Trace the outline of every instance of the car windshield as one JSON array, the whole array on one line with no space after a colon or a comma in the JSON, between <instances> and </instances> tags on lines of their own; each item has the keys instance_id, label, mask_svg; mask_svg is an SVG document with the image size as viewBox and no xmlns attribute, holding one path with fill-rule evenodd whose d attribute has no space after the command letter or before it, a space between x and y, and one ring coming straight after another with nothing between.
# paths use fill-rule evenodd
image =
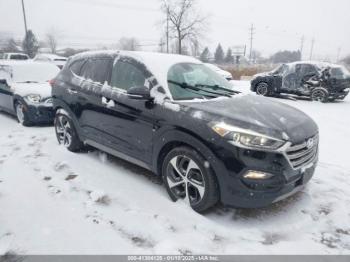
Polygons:
<instances>
[{"instance_id":1,"label":"car windshield","mask_svg":"<svg viewBox=\"0 0 350 262\"><path fill-rule=\"evenodd\" d=\"M172 66L168 73L168 83L169 89L174 100L190 100L198 98L200 99L207 98L214 98L222 96L229 96L235 94L230 83L221 76L203 64L185 63L180 63Z\"/></svg>"},{"instance_id":2,"label":"car windshield","mask_svg":"<svg viewBox=\"0 0 350 262\"><path fill-rule=\"evenodd\" d=\"M45 82L50 80L54 78L60 72L57 66L51 64L37 63L39 64L33 63L24 63L22 64L17 64L2 66L0 64L0 77L12 82L24 83L37 82Z\"/></svg>"},{"instance_id":3,"label":"car windshield","mask_svg":"<svg viewBox=\"0 0 350 262\"><path fill-rule=\"evenodd\" d=\"M287 67L287 65L283 64L279 66L271 72L274 74L279 75L284 73Z\"/></svg>"}]
</instances>

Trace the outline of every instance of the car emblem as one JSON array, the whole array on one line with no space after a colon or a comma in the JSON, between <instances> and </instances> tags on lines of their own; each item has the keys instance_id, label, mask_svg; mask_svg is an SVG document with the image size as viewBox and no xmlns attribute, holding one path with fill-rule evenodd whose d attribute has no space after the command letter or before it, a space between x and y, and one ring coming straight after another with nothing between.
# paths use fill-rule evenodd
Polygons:
<instances>
[{"instance_id":1,"label":"car emblem","mask_svg":"<svg viewBox=\"0 0 350 262\"><path fill-rule=\"evenodd\" d=\"M311 138L307 141L307 148L310 149L314 146L314 140L315 139Z\"/></svg>"}]
</instances>

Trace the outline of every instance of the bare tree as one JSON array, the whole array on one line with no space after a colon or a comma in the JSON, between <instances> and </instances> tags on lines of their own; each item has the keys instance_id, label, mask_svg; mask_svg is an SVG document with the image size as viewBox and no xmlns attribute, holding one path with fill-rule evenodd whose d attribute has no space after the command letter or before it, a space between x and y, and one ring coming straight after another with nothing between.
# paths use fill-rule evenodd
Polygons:
<instances>
[{"instance_id":1,"label":"bare tree","mask_svg":"<svg viewBox=\"0 0 350 262\"><path fill-rule=\"evenodd\" d=\"M51 50L52 53L55 54L57 50L58 43L59 33L56 29L52 28L46 34L46 41L48 46Z\"/></svg>"},{"instance_id":2,"label":"bare tree","mask_svg":"<svg viewBox=\"0 0 350 262\"><path fill-rule=\"evenodd\" d=\"M177 42L176 44L177 48L177 53L182 54L183 52L183 43L185 39L193 43L194 39L198 44L198 39L205 28L208 17L197 13L195 6L196 0L161 0L162 5L161 8L167 18L166 21L168 25L169 32L173 34Z\"/></svg>"},{"instance_id":3,"label":"bare tree","mask_svg":"<svg viewBox=\"0 0 350 262\"><path fill-rule=\"evenodd\" d=\"M130 38L124 37L120 39L117 45L120 50L136 51L140 49L140 45L138 40L136 38L132 37Z\"/></svg>"}]
</instances>

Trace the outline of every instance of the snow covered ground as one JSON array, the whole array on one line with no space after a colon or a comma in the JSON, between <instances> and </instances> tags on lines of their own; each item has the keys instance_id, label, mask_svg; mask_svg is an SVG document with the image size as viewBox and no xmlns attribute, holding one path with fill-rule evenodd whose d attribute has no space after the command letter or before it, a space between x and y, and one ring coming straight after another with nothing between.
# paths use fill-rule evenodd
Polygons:
<instances>
[{"instance_id":1,"label":"snow covered ground","mask_svg":"<svg viewBox=\"0 0 350 262\"><path fill-rule=\"evenodd\" d=\"M57 145L53 127L39 127L23 128L11 117L0 112L0 255L10 251L20 254L350 254L350 155L348 151L350 147L350 98L343 102L324 104L301 100L293 101L279 98L279 101L292 105L304 111L314 118L319 125L321 138L320 162L315 175L307 188L293 197L264 209L247 210L218 207L203 216L194 212L182 202L174 203L170 201L159 179L147 171L100 152L74 154ZM249 92L247 83L234 81L235 88Z\"/></svg>"}]
</instances>

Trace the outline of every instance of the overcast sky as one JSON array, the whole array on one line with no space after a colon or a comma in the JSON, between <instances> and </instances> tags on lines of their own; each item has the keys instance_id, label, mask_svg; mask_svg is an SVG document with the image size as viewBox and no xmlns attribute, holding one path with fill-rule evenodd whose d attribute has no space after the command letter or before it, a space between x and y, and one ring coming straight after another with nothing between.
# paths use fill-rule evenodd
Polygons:
<instances>
[{"instance_id":1,"label":"overcast sky","mask_svg":"<svg viewBox=\"0 0 350 262\"><path fill-rule=\"evenodd\" d=\"M292 1L274 0L243 0L239 1L225 0L197 0L199 10L204 14L210 14L209 24L210 28L206 34L205 44L213 50L219 41L226 48L232 46L249 44L249 27L253 23L256 28L254 38L254 48L260 51L265 55L269 55L279 50L296 50L300 48L301 36L305 35L304 52L304 57L308 58L311 47L311 39L315 39L314 53L316 57L323 59L328 58L333 59L337 58L338 49L341 48L340 56L350 55L350 14L350 0L296 0ZM53 27L60 32L60 45L88 46L97 45L101 46L116 43L121 36L133 36L138 38L142 44L158 44L161 34L159 23L162 18L162 14L159 10L159 0L24 0L27 13L28 28L32 29L40 39L44 39L45 33ZM0 34L8 33L17 38L22 38L24 34L24 29L21 5L21 0L0 0Z\"/></svg>"}]
</instances>

